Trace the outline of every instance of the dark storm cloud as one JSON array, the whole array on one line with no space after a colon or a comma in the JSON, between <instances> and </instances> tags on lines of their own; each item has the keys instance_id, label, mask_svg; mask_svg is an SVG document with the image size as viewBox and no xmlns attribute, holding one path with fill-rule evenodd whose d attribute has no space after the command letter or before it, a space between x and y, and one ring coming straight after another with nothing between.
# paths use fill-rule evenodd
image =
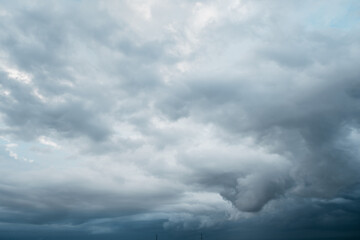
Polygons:
<instances>
[{"instance_id":1,"label":"dark storm cloud","mask_svg":"<svg viewBox=\"0 0 360 240\"><path fill-rule=\"evenodd\" d=\"M249 66L250 71L258 71L258 75L241 74L235 78L229 72L230 80L220 76L204 79L184 80L180 87L176 86L158 106L171 118L177 118L193 116L199 121L212 123L228 131L232 138L245 135L255 137L259 143L272 148L275 153L288 153L295 168L290 178L295 178L295 188L305 185L303 190L306 194L323 197L334 197L341 189L350 186L358 181L358 157L354 155L350 156L347 148L341 144L352 129L357 129L359 120L358 99L351 94L351 89L355 89L360 75L355 65L359 58L352 52L353 48L358 49L352 35L345 34L341 37L336 34L314 33L305 31L303 36L281 38L274 44L260 44L261 52L256 57L256 66ZM291 185L284 183L293 181L285 175L277 179L278 175L273 173L269 179L262 174L258 180L262 183L260 192L266 195L266 190L270 190L268 196L261 201L261 196L257 195L257 181L249 185L251 196L262 202L259 206L247 208L236 204L241 210L259 211L269 200L288 190ZM250 199L246 200L247 195L241 183L242 176L235 176L232 181L234 186L222 195L234 203L248 201L254 204ZM282 51L295 60L285 59L278 54L280 45ZM303 58L302 62L296 63L298 57ZM350 47L345 47L342 43L347 43ZM263 52L268 56L262 59ZM311 62L305 59L311 57ZM209 179L213 178L210 174Z\"/></svg>"},{"instance_id":2,"label":"dark storm cloud","mask_svg":"<svg viewBox=\"0 0 360 240\"><path fill-rule=\"evenodd\" d=\"M204 229L212 235L205 238L297 239L301 230L309 240L318 237L357 238L359 218L359 195L360 91L358 10L358 3L351 1L340 3L336 1L302 2L275 1L261 2L228 0L224 2L118 1L98 2L70 1L37 1L33 3L0 2L0 158L2 167L0 181L0 238L22 239L25 235L15 232L21 229L29 233L29 239L71 237L79 239L127 237L142 239L147 233L163 232L166 237L192 239L198 236L198 229Z\"/></svg>"}]
</instances>

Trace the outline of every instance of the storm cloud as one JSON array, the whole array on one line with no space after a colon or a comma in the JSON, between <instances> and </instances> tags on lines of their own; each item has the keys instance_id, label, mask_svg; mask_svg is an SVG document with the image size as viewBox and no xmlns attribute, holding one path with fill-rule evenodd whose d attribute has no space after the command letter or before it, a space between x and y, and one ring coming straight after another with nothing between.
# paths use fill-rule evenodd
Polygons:
<instances>
[{"instance_id":1,"label":"storm cloud","mask_svg":"<svg viewBox=\"0 0 360 240\"><path fill-rule=\"evenodd\" d=\"M256 239L299 239L299 233L306 239L330 238L339 239L355 239L360 236L360 149L360 4L356 1L239 1L235 0L183 1L151 0L147 1L0 1L0 239L64 239L114 239L119 237L141 239L159 233L164 238L195 239L201 231L207 239L237 239L241 237Z\"/></svg>"}]
</instances>

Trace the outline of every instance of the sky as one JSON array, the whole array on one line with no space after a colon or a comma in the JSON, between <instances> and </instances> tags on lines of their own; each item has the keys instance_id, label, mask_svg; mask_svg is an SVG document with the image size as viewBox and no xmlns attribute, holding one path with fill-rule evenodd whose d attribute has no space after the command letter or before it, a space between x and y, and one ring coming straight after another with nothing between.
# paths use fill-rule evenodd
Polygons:
<instances>
[{"instance_id":1,"label":"sky","mask_svg":"<svg viewBox=\"0 0 360 240\"><path fill-rule=\"evenodd\" d=\"M199 239L202 232L204 240L281 239L360 239L360 2L347 0L290 1L280 0L125 0L121 1L69 0L60 1L46 0L22 1L0 0L0 240L73 240L154 239L158 233L158 240Z\"/></svg>"}]
</instances>

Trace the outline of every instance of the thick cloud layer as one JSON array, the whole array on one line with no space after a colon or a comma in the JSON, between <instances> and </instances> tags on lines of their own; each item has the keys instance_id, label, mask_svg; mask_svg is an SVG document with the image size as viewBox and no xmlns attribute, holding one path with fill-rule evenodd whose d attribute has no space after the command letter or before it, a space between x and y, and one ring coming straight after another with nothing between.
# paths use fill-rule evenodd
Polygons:
<instances>
[{"instance_id":1,"label":"thick cloud layer","mask_svg":"<svg viewBox=\"0 0 360 240\"><path fill-rule=\"evenodd\" d=\"M207 1L150 1L0 1L0 239L36 239L40 236L58 240L65 237L113 239L119 236L140 239L159 231L168 238L194 239L199 231L208 232L207 238L295 239L301 231L309 239L332 237L342 239L359 237L360 129L360 73L358 65L360 61L360 4L356 1Z\"/></svg>"}]
</instances>

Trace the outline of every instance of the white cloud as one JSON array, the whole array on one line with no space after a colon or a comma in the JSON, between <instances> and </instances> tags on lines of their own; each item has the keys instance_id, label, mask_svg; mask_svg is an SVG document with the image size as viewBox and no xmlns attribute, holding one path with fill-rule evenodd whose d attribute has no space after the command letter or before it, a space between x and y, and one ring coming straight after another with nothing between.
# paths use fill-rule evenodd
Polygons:
<instances>
[{"instance_id":1,"label":"white cloud","mask_svg":"<svg viewBox=\"0 0 360 240\"><path fill-rule=\"evenodd\" d=\"M4 65L6 64L1 64L0 67L2 70L3 71L7 73L8 77L15 80L25 84L29 84L33 81L31 81L32 77L31 75L25 72L19 70L15 68L11 68L11 67Z\"/></svg>"},{"instance_id":2,"label":"white cloud","mask_svg":"<svg viewBox=\"0 0 360 240\"><path fill-rule=\"evenodd\" d=\"M50 146L57 149L61 147L56 143L52 141L46 137L44 136L40 136L38 139L40 143L45 145Z\"/></svg>"}]
</instances>

